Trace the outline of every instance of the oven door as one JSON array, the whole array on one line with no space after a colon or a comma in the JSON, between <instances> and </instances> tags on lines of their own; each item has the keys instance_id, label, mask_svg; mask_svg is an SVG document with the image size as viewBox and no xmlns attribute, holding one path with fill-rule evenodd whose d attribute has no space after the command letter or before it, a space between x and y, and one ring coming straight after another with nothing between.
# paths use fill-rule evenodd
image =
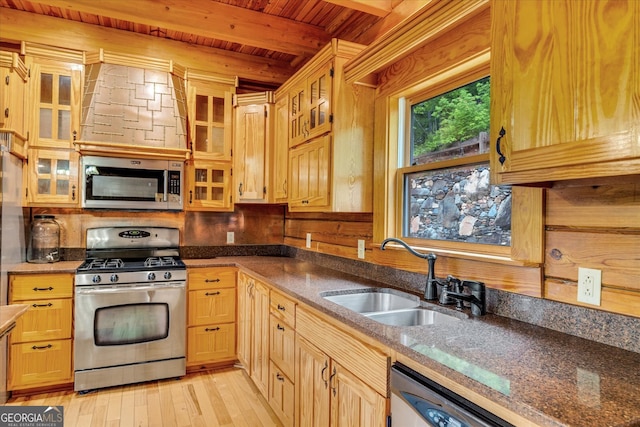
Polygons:
<instances>
[{"instance_id":1,"label":"oven door","mask_svg":"<svg viewBox=\"0 0 640 427\"><path fill-rule=\"evenodd\" d=\"M89 286L76 287L75 316L75 370L77 371L185 357L186 305L185 282L167 282L153 285Z\"/></svg>"}]
</instances>

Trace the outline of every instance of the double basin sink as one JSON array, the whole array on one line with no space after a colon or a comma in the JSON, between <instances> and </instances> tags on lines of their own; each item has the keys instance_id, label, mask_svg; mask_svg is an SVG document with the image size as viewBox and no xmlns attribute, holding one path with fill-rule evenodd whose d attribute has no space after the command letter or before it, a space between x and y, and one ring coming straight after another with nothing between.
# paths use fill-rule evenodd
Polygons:
<instances>
[{"instance_id":1,"label":"double basin sink","mask_svg":"<svg viewBox=\"0 0 640 427\"><path fill-rule=\"evenodd\" d=\"M417 296L390 288L366 288L355 290L326 292L322 294L323 298L383 324L395 326L409 326L438 325L456 323L467 316L462 313L453 313L449 314L436 310L437 306L428 307L426 303L421 302Z\"/></svg>"}]
</instances>

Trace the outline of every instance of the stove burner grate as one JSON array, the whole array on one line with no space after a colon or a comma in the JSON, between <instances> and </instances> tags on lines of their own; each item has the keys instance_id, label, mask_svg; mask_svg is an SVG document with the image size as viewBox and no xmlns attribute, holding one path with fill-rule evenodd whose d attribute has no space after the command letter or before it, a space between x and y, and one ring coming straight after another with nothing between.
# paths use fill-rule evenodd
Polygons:
<instances>
[{"instance_id":1,"label":"stove burner grate","mask_svg":"<svg viewBox=\"0 0 640 427\"><path fill-rule=\"evenodd\" d=\"M175 266L179 264L174 257L168 256L163 257L149 257L145 260L144 265L146 267L150 267L171 266Z\"/></svg>"},{"instance_id":2,"label":"stove burner grate","mask_svg":"<svg viewBox=\"0 0 640 427\"><path fill-rule=\"evenodd\" d=\"M124 266L124 261L121 259L112 258L106 259L97 258L90 261L90 264L86 268L90 270L93 269L121 268Z\"/></svg>"}]
</instances>

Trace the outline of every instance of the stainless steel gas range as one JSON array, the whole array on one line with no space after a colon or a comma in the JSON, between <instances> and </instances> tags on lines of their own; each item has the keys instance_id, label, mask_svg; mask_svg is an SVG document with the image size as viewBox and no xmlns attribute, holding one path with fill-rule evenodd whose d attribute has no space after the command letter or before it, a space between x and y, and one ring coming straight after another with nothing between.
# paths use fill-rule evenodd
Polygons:
<instances>
[{"instance_id":1,"label":"stainless steel gas range","mask_svg":"<svg viewBox=\"0 0 640 427\"><path fill-rule=\"evenodd\" d=\"M87 260L76 270L75 285L75 391L81 391L184 375L186 370L185 352L186 310L186 267L179 257L179 230L174 228L154 227L109 227L87 229Z\"/></svg>"}]
</instances>

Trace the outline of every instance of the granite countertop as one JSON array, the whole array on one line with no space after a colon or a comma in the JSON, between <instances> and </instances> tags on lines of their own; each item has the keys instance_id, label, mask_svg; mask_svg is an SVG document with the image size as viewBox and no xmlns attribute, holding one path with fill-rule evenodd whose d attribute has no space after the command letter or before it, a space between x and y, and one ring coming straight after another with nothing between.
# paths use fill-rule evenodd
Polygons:
<instances>
[{"instance_id":1,"label":"granite countertop","mask_svg":"<svg viewBox=\"0 0 640 427\"><path fill-rule=\"evenodd\" d=\"M381 324L326 300L320 295L324 292L371 286L385 286L379 283L291 258L265 257L232 257L207 260L185 260L186 266L238 265L254 273L275 287L305 303L376 339L407 358L443 375L457 384L539 425L548 426L640 426L640 354L613 347L510 319L489 314L478 318L471 317L453 325L439 325L404 327L389 326Z\"/></svg>"},{"instance_id":2,"label":"granite countertop","mask_svg":"<svg viewBox=\"0 0 640 427\"><path fill-rule=\"evenodd\" d=\"M4 305L0 306L0 338L2 337L14 327L16 320L26 312L29 306L25 304L13 304L9 305Z\"/></svg>"},{"instance_id":3,"label":"granite countertop","mask_svg":"<svg viewBox=\"0 0 640 427\"><path fill-rule=\"evenodd\" d=\"M405 327L384 325L324 299L322 293L374 286L386 286L380 283L307 262L285 257L242 256L205 259L183 259L187 267L238 266L251 272L283 292L388 346L401 357L412 360L432 372L436 372L473 395L479 395L537 425L548 426L640 426L640 354L503 317L489 314L478 318L469 317L453 324ZM10 273L74 273L81 261L65 261L51 264L21 264ZM438 309L455 311L450 308L434 307Z\"/></svg>"}]
</instances>

